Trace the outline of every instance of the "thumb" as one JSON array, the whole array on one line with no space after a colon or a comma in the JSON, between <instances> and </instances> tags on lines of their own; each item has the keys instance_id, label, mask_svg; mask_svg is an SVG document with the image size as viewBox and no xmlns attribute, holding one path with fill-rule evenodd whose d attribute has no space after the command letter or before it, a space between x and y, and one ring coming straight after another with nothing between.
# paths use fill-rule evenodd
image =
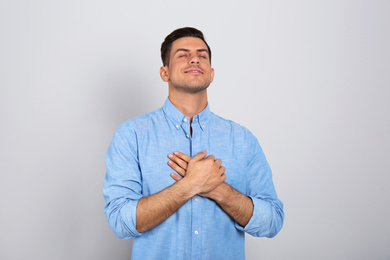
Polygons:
<instances>
[{"instance_id":1,"label":"thumb","mask_svg":"<svg viewBox=\"0 0 390 260\"><path fill-rule=\"evenodd\" d=\"M200 161L200 160L204 159L207 154L207 151L205 150L201 152L194 156L192 160L196 161Z\"/></svg>"}]
</instances>

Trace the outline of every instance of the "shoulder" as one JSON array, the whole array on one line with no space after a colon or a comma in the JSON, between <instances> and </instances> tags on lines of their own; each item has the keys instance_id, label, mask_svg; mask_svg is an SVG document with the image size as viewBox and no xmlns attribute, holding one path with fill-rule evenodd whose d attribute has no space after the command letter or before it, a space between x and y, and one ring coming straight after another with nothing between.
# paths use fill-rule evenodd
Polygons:
<instances>
[{"instance_id":1,"label":"shoulder","mask_svg":"<svg viewBox=\"0 0 390 260\"><path fill-rule=\"evenodd\" d=\"M144 132L148 129L150 129L150 127L153 123L155 121L160 119L163 115L162 109L160 108L152 112L144 114L134 118L132 118L120 124L116 132L124 136L126 136Z\"/></svg>"},{"instance_id":2,"label":"shoulder","mask_svg":"<svg viewBox=\"0 0 390 260\"><path fill-rule=\"evenodd\" d=\"M242 136L246 139L249 138L253 138L254 136L250 130L244 126L231 120L227 119L226 119L211 112L214 123L223 129L229 129L235 134L241 135Z\"/></svg>"},{"instance_id":3,"label":"shoulder","mask_svg":"<svg viewBox=\"0 0 390 260\"><path fill-rule=\"evenodd\" d=\"M239 147L244 147L244 149L248 154L249 157L252 157L254 153L262 150L258 140L254 134L246 127L242 125L231 120L226 119L213 113L212 112L212 117L214 122L214 126L216 126L219 130L219 134L224 135L229 132L236 148Z\"/></svg>"}]
</instances>

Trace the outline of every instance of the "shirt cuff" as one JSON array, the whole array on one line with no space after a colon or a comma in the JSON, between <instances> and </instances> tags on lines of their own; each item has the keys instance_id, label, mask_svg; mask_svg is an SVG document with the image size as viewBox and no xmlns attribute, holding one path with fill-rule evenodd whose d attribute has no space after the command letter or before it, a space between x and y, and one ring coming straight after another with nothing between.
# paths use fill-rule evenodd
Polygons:
<instances>
[{"instance_id":1,"label":"shirt cuff","mask_svg":"<svg viewBox=\"0 0 390 260\"><path fill-rule=\"evenodd\" d=\"M255 197L249 196L252 200L254 208L253 207L253 212L252 216L249 221L245 227L243 227L236 222L236 228L249 234L256 237L261 236L265 236L268 232L272 222L272 212L271 205L267 202Z\"/></svg>"},{"instance_id":2,"label":"shirt cuff","mask_svg":"<svg viewBox=\"0 0 390 260\"><path fill-rule=\"evenodd\" d=\"M131 235L127 238L131 238L135 237L140 236L143 234L136 230L136 211L139 200L128 200L128 202L121 208L120 213L124 225L127 229L127 232Z\"/></svg>"}]
</instances>

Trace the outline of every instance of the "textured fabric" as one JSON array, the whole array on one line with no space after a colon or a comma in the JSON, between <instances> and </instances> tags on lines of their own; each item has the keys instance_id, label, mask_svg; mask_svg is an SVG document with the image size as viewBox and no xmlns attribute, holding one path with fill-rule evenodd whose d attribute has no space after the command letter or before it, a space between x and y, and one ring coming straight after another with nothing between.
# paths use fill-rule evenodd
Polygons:
<instances>
[{"instance_id":1,"label":"textured fabric","mask_svg":"<svg viewBox=\"0 0 390 260\"><path fill-rule=\"evenodd\" d=\"M246 232L254 236L274 237L282 227L284 218L283 205L277 197L273 184L271 170L257 140L249 130L231 121L222 118L209 111L209 106L193 118L191 137L189 119L184 115L167 99L163 107L151 113L126 121L119 126L112 140L105 159L107 171L104 183L103 193L106 203L104 210L109 226L119 238L133 239L132 259L245 259L244 233ZM168 154L179 151L192 157L205 149L209 154L221 159L226 169L226 183L252 199L254 206L253 214L248 224L243 228L221 209L213 200L199 196L194 196L166 220L151 230L141 233L136 230L136 210L139 199L156 193L176 183L169 174L173 171L168 164Z\"/></svg>"}]
</instances>

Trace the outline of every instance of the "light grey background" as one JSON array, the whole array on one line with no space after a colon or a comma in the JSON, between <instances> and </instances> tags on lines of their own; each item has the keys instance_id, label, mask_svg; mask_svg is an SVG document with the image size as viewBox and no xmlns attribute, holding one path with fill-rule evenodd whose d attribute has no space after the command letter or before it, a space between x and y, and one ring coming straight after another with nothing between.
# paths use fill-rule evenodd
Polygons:
<instances>
[{"instance_id":1,"label":"light grey background","mask_svg":"<svg viewBox=\"0 0 390 260\"><path fill-rule=\"evenodd\" d=\"M278 194L285 205L285 225L279 235L272 239L247 237L246 259L390 259L389 190L390 120L390 1L187 1L54 1L0 0L0 259L130 259L131 242L117 239L107 225L102 210L104 203L101 191L105 173L104 156L115 129L123 121L161 107L167 96L167 87L158 74L161 65L159 49L164 36L180 26L195 26L203 31L213 51L213 66L217 74L209 90L210 107L215 113L246 126L257 136L271 165Z\"/></svg>"}]
</instances>

